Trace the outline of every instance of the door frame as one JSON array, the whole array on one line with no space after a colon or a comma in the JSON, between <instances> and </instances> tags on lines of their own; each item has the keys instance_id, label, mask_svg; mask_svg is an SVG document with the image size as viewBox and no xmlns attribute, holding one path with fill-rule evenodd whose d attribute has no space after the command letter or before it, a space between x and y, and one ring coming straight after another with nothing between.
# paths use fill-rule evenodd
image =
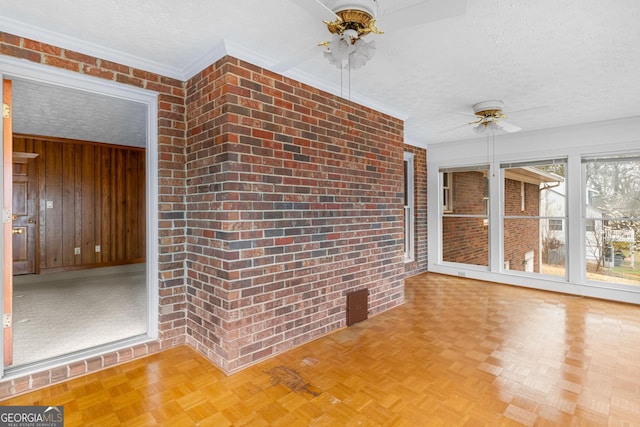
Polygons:
<instances>
[{"instance_id":1,"label":"door frame","mask_svg":"<svg viewBox=\"0 0 640 427\"><path fill-rule=\"evenodd\" d=\"M2 137L1 144L2 160L1 164L2 188L2 229L1 238L11 243L6 246L2 245L2 269L0 275L3 279L1 308L3 321L2 328L2 362L3 368L5 363L9 365L13 363L13 298L13 282L12 271L7 271L7 267L13 269L13 256L12 233L13 229L12 212L13 184L12 117L12 81L2 79L1 97L4 111L5 100L9 108L9 118L5 120L4 113L0 124ZM9 324L5 326L5 316L8 316Z\"/></svg>"},{"instance_id":2,"label":"door frame","mask_svg":"<svg viewBox=\"0 0 640 427\"><path fill-rule=\"evenodd\" d=\"M147 312L147 337L140 342L158 338L158 306L159 300L158 289L158 151L157 147L158 135L157 119L158 115L158 94L152 91L105 80L82 74L0 55L0 79L31 81L54 85L143 104L146 106L147 113L146 132L146 178L147 246L146 250ZM5 377L4 355L4 342L0 351L0 379ZM0 257L4 255L5 244L11 245L11 241L7 242L0 235ZM0 275L4 275L5 265L0 262ZM0 307L4 306L4 296L0 295ZM5 315L3 307L0 318ZM0 135L3 129L0 122ZM0 166L0 175L4 167ZM94 354L100 354L99 348ZM41 366L36 370L42 370Z\"/></svg>"}]
</instances>

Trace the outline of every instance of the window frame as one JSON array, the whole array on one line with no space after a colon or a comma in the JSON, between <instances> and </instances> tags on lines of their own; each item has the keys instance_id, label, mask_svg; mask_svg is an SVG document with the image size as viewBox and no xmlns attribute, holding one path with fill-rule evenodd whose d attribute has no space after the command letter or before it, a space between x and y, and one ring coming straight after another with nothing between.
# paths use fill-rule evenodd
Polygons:
<instances>
[{"instance_id":1,"label":"window frame","mask_svg":"<svg viewBox=\"0 0 640 427\"><path fill-rule=\"evenodd\" d=\"M414 161L414 154L410 152L404 152L403 160L404 168L404 192L403 211L404 217L403 221L404 227L404 262L411 262L415 260L415 208L414 204L415 194L414 182L415 178Z\"/></svg>"},{"instance_id":2,"label":"window frame","mask_svg":"<svg viewBox=\"0 0 640 427\"><path fill-rule=\"evenodd\" d=\"M443 199L442 204L442 212L447 213L453 213L453 172L442 172L442 195Z\"/></svg>"},{"instance_id":3,"label":"window frame","mask_svg":"<svg viewBox=\"0 0 640 427\"><path fill-rule=\"evenodd\" d=\"M500 162L500 200L501 208L499 214L500 218L501 234L500 245L501 265L505 266L506 258L505 226L508 220L538 220L538 236L538 265L539 271L533 272L509 269L508 274L536 276L548 278L558 278L567 282L569 275L569 261L568 257L569 251L569 237L567 231L569 227L568 194L564 195L563 216L547 215L541 211L542 205L542 196L538 201L538 215L525 215L519 213L526 211L525 198L526 186L524 181L520 181L518 196L520 202L516 213L506 215L506 201L507 197L505 184L507 179L518 181L517 177L507 177L507 170L511 169L526 168L549 165L564 164L565 176L563 177L566 184L569 178L569 162L566 156L550 158L541 158L518 162ZM559 231L564 235L563 240L565 248L564 276L542 273L543 263L543 225L546 221L548 231ZM549 223L554 220L562 221L562 228L558 230L552 230ZM565 183L565 193L569 191ZM541 197L543 188L539 188Z\"/></svg>"},{"instance_id":4,"label":"window frame","mask_svg":"<svg viewBox=\"0 0 640 427\"><path fill-rule=\"evenodd\" d=\"M440 209L439 211L440 235L438 239L439 243L439 262L443 264L458 264L470 268L489 270L491 265L491 234L489 230L490 226L490 191L491 187L489 178L491 174L490 164L486 163L481 163L452 167L440 168L438 173L439 179L439 193L443 200L439 200ZM465 220L482 219L482 225L484 230L487 234L487 243L486 252L487 264L465 262L445 260L445 252L442 235L444 231L443 224L444 219L453 219L454 218ZM483 174L483 188L481 196L482 202L482 213L455 213L454 199L455 187L454 177L455 173L464 173L466 172L475 172ZM447 193L447 189L450 197L449 202L449 206L450 210L445 210L445 198Z\"/></svg>"},{"instance_id":5,"label":"window frame","mask_svg":"<svg viewBox=\"0 0 640 427\"><path fill-rule=\"evenodd\" d=\"M640 151L634 150L621 153L603 153L591 155L584 155L580 156L581 170L581 188L585 198L581 206L582 218L584 223L583 232L582 272L585 284L596 287L605 285L614 288L623 288L627 286L639 287L640 283L627 285L624 281L606 280L599 280L589 277L587 257L587 245L593 241L588 238L589 233L595 234L600 232L605 233L607 228L615 233L618 229L608 227L608 223L620 221L640 223L640 212L630 215L626 215L619 210L610 215L602 211L602 216L598 217L589 214L589 210L593 211L598 209L593 203L594 196L602 196L600 192L588 187L588 177L586 163L613 163L636 162L640 167ZM633 240L630 244L631 255L635 252L635 245ZM607 267L616 267L613 257L609 260L613 263ZM614 240L611 245L613 249L613 243L625 242L625 240ZM616 278L615 275L602 274L606 277ZM601 241L603 248L605 243ZM597 256L604 256L602 253ZM618 210L617 206L613 210Z\"/></svg>"}]
</instances>

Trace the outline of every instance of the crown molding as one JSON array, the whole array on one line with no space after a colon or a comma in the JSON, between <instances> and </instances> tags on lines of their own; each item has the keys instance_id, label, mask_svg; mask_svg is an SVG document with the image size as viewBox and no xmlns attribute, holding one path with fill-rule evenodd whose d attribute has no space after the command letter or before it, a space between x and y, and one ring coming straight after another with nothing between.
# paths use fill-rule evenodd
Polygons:
<instances>
[{"instance_id":1,"label":"crown molding","mask_svg":"<svg viewBox=\"0 0 640 427\"><path fill-rule=\"evenodd\" d=\"M307 73L296 70L290 70L281 74L316 88L344 98L344 89L337 85L317 78ZM404 121L409 117L409 114L386 105L358 93L352 91L348 96L348 101L356 103L391 116Z\"/></svg>"},{"instance_id":2,"label":"crown molding","mask_svg":"<svg viewBox=\"0 0 640 427\"><path fill-rule=\"evenodd\" d=\"M191 78L223 57L228 55L233 57L263 68L268 68L273 65L273 61L262 55L230 40L224 39L223 41L206 52L184 69L183 74L185 81Z\"/></svg>"},{"instance_id":3,"label":"crown molding","mask_svg":"<svg viewBox=\"0 0 640 427\"><path fill-rule=\"evenodd\" d=\"M280 64L246 47L226 39L206 52L186 67L181 69L145 59L140 57L46 30L12 20L8 18L0 17L0 31L5 32L74 51L168 77L186 81L224 56L229 55L252 64L275 72L337 96L343 96L343 90L340 86L317 78L307 73L292 69L284 72L275 69ZM350 101L363 105L401 120L406 120L410 115L352 91L349 95Z\"/></svg>"},{"instance_id":4,"label":"crown molding","mask_svg":"<svg viewBox=\"0 0 640 427\"><path fill-rule=\"evenodd\" d=\"M122 52L55 32L42 29L4 17L0 17L0 31L6 32L18 36L23 37L66 49L72 50L84 54L114 62L146 71L152 72L160 75L177 79L184 80L184 73L179 69Z\"/></svg>"},{"instance_id":5,"label":"crown molding","mask_svg":"<svg viewBox=\"0 0 640 427\"><path fill-rule=\"evenodd\" d=\"M340 86L314 77L310 74L292 69L284 72L277 69L281 63L273 60L231 40L225 39L222 43L216 46L188 66L184 73L187 79L192 77L224 56L228 55L259 67L267 69L337 96L343 96L343 90ZM409 114L399 111L365 96L352 92L349 97L349 100L404 121L409 117Z\"/></svg>"},{"instance_id":6,"label":"crown molding","mask_svg":"<svg viewBox=\"0 0 640 427\"><path fill-rule=\"evenodd\" d=\"M226 55L227 55L226 41L224 39L222 42L213 47L198 58L184 69L182 71L182 80L187 81L200 72Z\"/></svg>"}]
</instances>

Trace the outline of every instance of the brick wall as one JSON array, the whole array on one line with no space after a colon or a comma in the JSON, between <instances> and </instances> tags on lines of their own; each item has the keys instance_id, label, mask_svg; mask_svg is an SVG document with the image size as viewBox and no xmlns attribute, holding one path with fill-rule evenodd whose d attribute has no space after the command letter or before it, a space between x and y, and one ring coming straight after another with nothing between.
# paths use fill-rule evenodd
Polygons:
<instances>
[{"instance_id":1,"label":"brick wall","mask_svg":"<svg viewBox=\"0 0 640 427\"><path fill-rule=\"evenodd\" d=\"M415 215L414 230L415 260L411 262L405 263L405 270L408 276L415 275L422 272L427 271L428 264L427 231L427 150L409 145L404 145L404 151L414 153L414 211Z\"/></svg>"},{"instance_id":2,"label":"brick wall","mask_svg":"<svg viewBox=\"0 0 640 427\"><path fill-rule=\"evenodd\" d=\"M404 302L403 282L402 231L403 122L227 56L187 82L187 231L188 299L187 341L229 373L344 326L347 292L368 287L370 316Z\"/></svg>"},{"instance_id":3,"label":"brick wall","mask_svg":"<svg viewBox=\"0 0 640 427\"><path fill-rule=\"evenodd\" d=\"M443 260L449 262L456 262L477 265L488 266L488 229L482 218L469 218L449 217L445 215L442 220L442 228L443 236L442 240ZM483 197L485 193L485 175L481 172L453 172L451 191L453 214L464 214L483 215L485 208L485 203Z\"/></svg>"},{"instance_id":4,"label":"brick wall","mask_svg":"<svg viewBox=\"0 0 640 427\"><path fill-rule=\"evenodd\" d=\"M527 218L515 219L504 219L504 260L509 262L509 270L525 271L525 256L527 252L534 251L534 261L533 272L540 272L539 259L540 244L539 239L539 220ZM540 193L538 184L524 183L524 210L522 210L522 182L510 179L505 179L505 216L539 216Z\"/></svg>"},{"instance_id":5,"label":"brick wall","mask_svg":"<svg viewBox=\"0 0 640 427\"><path fill-rule=\"evenodd\" d=\"M345 294L353 289L369 288L371 316L403 302L402 221L402 122L315 89L230 58L224 58L186 83L90 56L0 32L0 55L5 55L158 92L159 313L159 340L68 365L0 383L0 399L149 354L187 341L229 372L345 325Z\"/></svg>"},{"instance_id":6,"label":"brick wall","mask_svg":"<svg viewBox=\"0 0 640 427\"><path fill-rule=\"evenodd\" d=\"M470 218L448 217L444 215L443 220L443 261L488 266L488 228L481 218ZM524 218L522 219L504 219L504 260L509 262L509 270L525 271L525 253L534 251L534 264L533 271L539 272L539 220ZM485 211L483 197L485 189L485 176L480 172L459 172L453 174L452 198L453 198L453 214L469 214L480 215ZM505 216L538 216L540 191L537 184L524 183L525 209L522 211L521 182L505 178Z\"/></svg>"},{"instance_id":7,"label":"brick wall","mask_svg":"<svg viewBox=\"0 0 640 427\"><path fill-rule=\"evenodd\" d=\"M0 399L12 395L47 385L149 354L185 341L185 297L184 274L185 242L184 229L186 222L184 197L185 191L185 100L184 83L180 81L28 39L0 32L0 55L9 56L154 91L158 93L158 163L159 185L158 191L159 227L159 277L157 281L159 296L159 341L124 349L87 360L11 380L0 382Z\"/></svg>"}]
</instances>

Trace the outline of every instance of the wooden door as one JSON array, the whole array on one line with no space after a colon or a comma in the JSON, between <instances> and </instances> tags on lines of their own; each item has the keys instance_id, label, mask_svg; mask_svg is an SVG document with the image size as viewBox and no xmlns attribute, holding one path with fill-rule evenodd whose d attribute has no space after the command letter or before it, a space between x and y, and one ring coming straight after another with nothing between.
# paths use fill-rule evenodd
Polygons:
<instances>
[{"instance_id":1,"label":"wooden door","mask_svg":"<svg viewBox=\"0 0 640 427\"><path fill-rule=\"evenodd\" d=\"M36 274L36 239L38 234L37 217L38 208L37 203L37 175L35 158L38 154L13 152L12 223L13 221L12 231L13 275Z\"/></svg>"},{"instance_id":2,"label":"wooden door","mask_svg":"<svg viewBox=\"0 0 640 427\"><path fill-rule=\"evenodd\" d=\"M13 310L12 305L13 292L12 269L13 256L12 255L12 222L10 216L12 206L12 142L11 107L12 91L11 81L7 80L3 80L3 106L2 110L3 130L3 212L2 224L3 226L4 257L3 261L4 271L3 283L4 297L3 317L4 335L4 364L9 365L13 363L12 317Z\"/></svg>"}]
</instances>

